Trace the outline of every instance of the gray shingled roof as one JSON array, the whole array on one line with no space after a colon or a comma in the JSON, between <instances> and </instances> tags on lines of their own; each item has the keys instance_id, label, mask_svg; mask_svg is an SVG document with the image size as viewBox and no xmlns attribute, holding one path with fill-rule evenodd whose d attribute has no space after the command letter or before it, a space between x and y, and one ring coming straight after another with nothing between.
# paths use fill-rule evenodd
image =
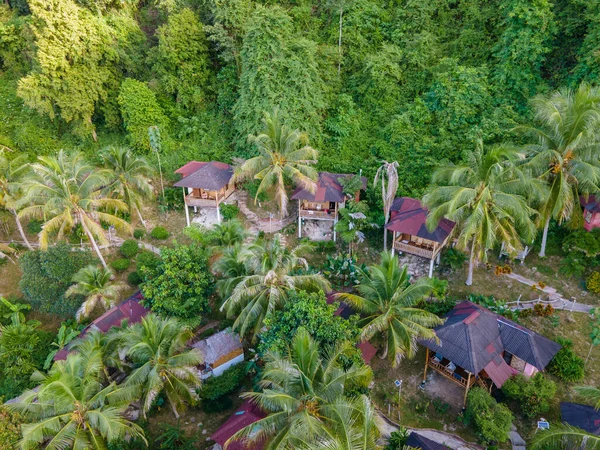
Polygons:
<instances>
[{"instance_id":1,"label":"gray shingled roof","mask_svg":"<svg viewBox=\"0 0 600 450\"><path fill-rule=\"evenodd\" d=\"M199 349L203 357L204 364L212 366L220 358L236 350L243 349L239 335L233 332L229 329L226 329L207 338L193 344L192 347Z\"/></svg>"},{"instance_id":2,"label":"gray shingled roof","mask_svg":"<svg viewBox=\"0 0 600 450\"><path fill-rule=\"evenodd\" d=\"M442 355L456 364L474 374L478 374L492 361L499 362L504 350L522 359L540 370L544 370L548 363L561 347L559 344L492 312L484 307L464 300L448 313L446 322L442 325L434 328L440 343L430 340L420 340L421 344L433 351Z\"/></svg>"},{"instance_id":3,"label":"gray shingled roof","mask_svg":"<svg viewBox=\"0 0 600 450\"><path fill-rule=\"evenodd\" d=\"M182 187L204 189L206 190L217 191L227 185L233 176L233 168L228 164L213 161L202 165L201 167L173 185L176 187Z\"/></svg>"}]
</instances>

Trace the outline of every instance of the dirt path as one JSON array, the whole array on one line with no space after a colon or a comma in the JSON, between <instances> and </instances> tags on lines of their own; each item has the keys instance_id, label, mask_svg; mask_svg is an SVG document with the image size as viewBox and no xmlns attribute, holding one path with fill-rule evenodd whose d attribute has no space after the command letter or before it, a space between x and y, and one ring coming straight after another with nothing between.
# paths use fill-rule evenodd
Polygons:
<instances>
[{"instance_id":1,"label":"dirt path","mask_svg":"<svg viewBox=\"0 0 600 450\"><path fill-rule=\"evenodd\" d=\"M297 212L295 211L284 219L262 219L247 207L248 193L241 191L238 194L238 207L252 225L249 231L254 234L258 233L260 231L267 233L275 233L286 227L296 220L297 216Z\"/></svg>"},{"instance_id":2,"label":"dirt path","mask_svg":"<svg viewBox=\"0 0 600 450\"><path fill-rule=\"evenodd\" d=\"M477 444L464 441L462 438L442 431L430 429L422 429L407 427L405 428L411 432L415 432L433 441L446 446L454 450L483 450L485 449ZM380 412L378 414L377 425L382 437L387 441L392 432L399 430L399 425L392 421Z\"/></svg>"}]
</instances>

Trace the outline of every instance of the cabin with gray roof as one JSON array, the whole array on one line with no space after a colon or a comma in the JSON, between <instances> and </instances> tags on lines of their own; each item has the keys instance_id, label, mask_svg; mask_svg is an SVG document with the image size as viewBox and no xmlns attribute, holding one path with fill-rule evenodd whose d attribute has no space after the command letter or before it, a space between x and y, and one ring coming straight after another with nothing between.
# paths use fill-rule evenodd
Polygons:
<instances>
[{"instance_id":1,"label":"cabin with gray roof","mask_svg":"<svg viewBox=\"0 0 600 450\"><path fill-rule=\"evenodd\" d=\"M244 361L244 351L240 336L230 329L225 329L207 338L192 344L191 347L198 349L202 355L204 363L200 366L202 379L208 378L212 376L219 376L226 370L231 367Z\"/></svg>"}]
</instances>

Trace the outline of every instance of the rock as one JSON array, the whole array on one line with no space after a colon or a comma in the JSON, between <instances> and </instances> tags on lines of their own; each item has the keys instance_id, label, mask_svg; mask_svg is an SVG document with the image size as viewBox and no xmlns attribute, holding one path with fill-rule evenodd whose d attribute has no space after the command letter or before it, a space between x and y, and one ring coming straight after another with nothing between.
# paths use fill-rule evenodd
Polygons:
<instances>
[{"instance_id":1,"label":"rock","mask_svg":"<svg viewBox=\"0 0 600 450\"><path fill-rule=\"evenodd\" d=\"M191 417L190 420L191 423L195 423L196 422L196 418L195 417Z\"/></svg>"},{"instance_id":2,"label":"rock","mask_svg":"<svg viewBox=\"0 0 600 450\"><path fill-rule=\"evenodd\" d=\"M207 430L205 429L203 429L202 432L203 435L207 433Z\"/></svg>"}]
</instances>

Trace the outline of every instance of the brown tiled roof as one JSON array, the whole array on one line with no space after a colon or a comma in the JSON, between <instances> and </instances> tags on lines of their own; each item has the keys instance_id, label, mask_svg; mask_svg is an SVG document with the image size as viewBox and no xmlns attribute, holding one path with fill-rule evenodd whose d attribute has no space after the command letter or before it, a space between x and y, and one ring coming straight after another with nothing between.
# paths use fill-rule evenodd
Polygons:
<instances>
[{"instance_id":1,"label":"brown tiled roof","mask_svg":"<svg viewBox=\"0 0 600 450\"><path fill-rule=\"evenodd\" d=\"M176 171L185 175L183 179L174 184L175 187L182 187L203 189L217 191L227 185L233 176L233 169L231 165L225 163L212 161L213 162L203 163L192 161ZM197 170L190 173L193 168Z\"/></svg>"},{"instance_id":2,"label":"brown tiled roof","mask_svg":"<svg viewBox=\"0 0 600 450\"><path fill-rule=\"evenodd\" d=\"M214 441L222 446L236 433L247 426L267 416L257 406L248 400L246 400L235 413L228 418L210 438ZM228 450L259 450L265 447L263 442L253 443L236 441L229 443Z\"/></svg>"},{"instance_id":3,"label":"brown tiled roof","mask_svg":"<svg viewBox=\"0 0 600 450\"><path fill-rule=\"evenodd\" d=\"M340 174L325 172L319 172L319 176L316 185L316 190L314 194L307 190L302 188L297 188L291 198L295 200L306 200L312 202L343 202L346 197L343 191L343 187L339 181L340 178L347 178L355 176L351 174ZM363 184L363 190L366 189L367 181L365 177L361 177Z\"/></svg>"},{"instance_id":4,"label":"brown tiled roof","mask_svg":"<svg viewBox=\"0 0 600 450\"><path fill-rule=\"evenodd\" d=\"M539 370L544 370L546 366L562 346L481 306L464 300L448 313L445 323L434 329L440 343L433 340L419 340L421 344L474 374L479 374L484 368L499 388L513 372L502 359L505 351L514 355L532 365Z\"/></svg>"},{"instance_id":5,"label":"brown tiled roof","mask_svg":"<svg viewBox=\"0 0 600 450\"><path fill-rule=\"evenodd\" d=\"M388 230L400 233L405 233L425 239L441 243L444 242L455 226L455 222L445 218L441 219L435 230L431 232L427 229L426 224L428 214L428 210L422 204L420 200L407 197L401 197L395 199L392 205L390 220L386 227Z\"/></svg>"}]
</instances>

